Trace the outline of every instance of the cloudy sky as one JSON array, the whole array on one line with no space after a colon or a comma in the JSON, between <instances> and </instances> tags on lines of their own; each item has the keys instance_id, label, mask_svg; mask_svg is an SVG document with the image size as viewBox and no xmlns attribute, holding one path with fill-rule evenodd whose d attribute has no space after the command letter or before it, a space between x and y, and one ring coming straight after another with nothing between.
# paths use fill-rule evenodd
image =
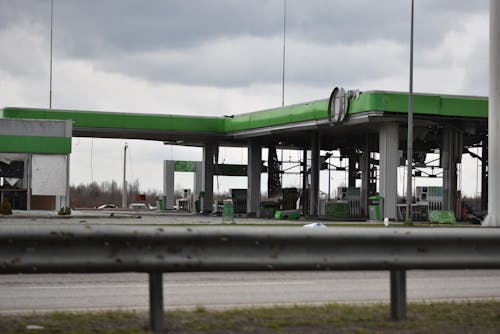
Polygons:
<instances>
[{"instance_id":1,"label":"cloudy sky","mask_svg":"<svg viewBox=\"0 0 500 334\"><path fill-rule=\"evenodd\" d=\"M54 0L53 51L53 108L145 113L216 115L242 113L281 105L283 18L283 0L167 0ZM410 0L287 0L285 104L289 104L327 97L334 86L340 85L348 89L372 90L377 89L404 91L408 89L409 58ZM488 0L415 0L415 59L414 90L421 92L478 95L488 95ZM0 0L0 106L49 107L50 0ZM71 171L71 183L121 179L124 140L74 138ZM162 159L201 159L200 150L165 146L161 143L129 140L132 177L138 178L143 189L162 189ZM243 152L224 149L222 156L227 162L247 163ZM466 184L463 189L472 195L476 185ZM245 186L245 180L233 181L235 186Z\"/></svg>"}]
</instances>

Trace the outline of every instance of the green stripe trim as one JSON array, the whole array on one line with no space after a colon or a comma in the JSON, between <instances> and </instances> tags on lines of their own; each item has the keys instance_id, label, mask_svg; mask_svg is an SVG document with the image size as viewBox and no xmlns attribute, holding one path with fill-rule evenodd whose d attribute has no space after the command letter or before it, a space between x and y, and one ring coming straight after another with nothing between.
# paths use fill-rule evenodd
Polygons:
<instances>
[{"instance_id":1,"label":"green stripe trim","mask_svg":"<svg viewBox=\"0 0 500 334\"><path fill-rule=\"evenodd\" d=\"M229 132L253 129L287 124L299 122L328 118L328 100L320 100L306 103L265 110L241 115L236 115L232 118L227 118L225 125L225 132Z\"/></svg>"},{"instance_id":2,"label":"green stripe trim","mask_svg":"<svg viewBox=\"0 0 500 334\"><path fill-rule=\"evenodd\" d=\"M220 117L204 117L150 114L135 114L104 112L84 111L78 111L47 109L19 108L4 108L3 113L5 118L43 119L64 120L73 120L73 127L86 128L125 129L155 130L166 131L180 131L209 132L222 133L224 128L224 118Z\"/></svg>"},{"instance_id":3,"label":"green stripe trim","mask_svg":"<svg viewBox=\"0 0 500 334\"><path fill-rule=\"evenodd\" d=\"M441 116L458 117L488 118L488 99L484 97L471 97L447 96L418 94L414 96L414 114ZM393 92L368 92L360 95L359 99L354 99L350 101L348 114L352 114L361 113L369 111L377 111L399 113L408 113L408 94Z\"/></svg>"},{"instance_id":4,"label":"green stripe trim","mask_svg":"<svg viewBox=\"0 0 500 334\"><path fill-rule=\"evenodd\" d=\"M71 153L72 138L58 137L23 136L16 136L0 135L0 152L9 153L37 153L60 154L67 154Z\"/></svg>"},{"instance_id":5,"label":"green stripe trim","mask_svg":"<svg viewBox=\"0 0 500 334\"><path fill-rule=\"evenodd\" d=\"M104 112L22 108L3 108L3 117L8 118L73 120L73 127L84 128L125 129L169 131L195 132L221 134L238 131L248 130L324 119L328 118L328 98L317 101L282 107L226 117L212 117L146 114L133 114ZM487 118L488 114L488 99L484 97L469 97L423 94L415 94L414 99L414 114L450 117ZM350 100L348 115L360 114L365 112L378 111L392 113L407 113L408 107L408 94L399 92L370 91L361 93L359 98Z\"/></svg>"}]
</instances>

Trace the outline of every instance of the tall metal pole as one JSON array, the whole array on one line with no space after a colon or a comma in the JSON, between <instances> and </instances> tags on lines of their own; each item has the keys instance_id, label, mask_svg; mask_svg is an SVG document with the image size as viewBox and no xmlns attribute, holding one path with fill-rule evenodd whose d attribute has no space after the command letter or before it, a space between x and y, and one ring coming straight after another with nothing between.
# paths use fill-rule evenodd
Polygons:
<instances>
[{"instance_id":1,"label":"tall metal pole","mask_svg":"<svg viewBox=\"0 0 500 334\"><path fill-rule=\"evenodd\" d=\"M407 178L406 201L406 221L411 223L412 219L411 211L412 199L412 167L413 145L413 46L414 24L414 0L411 0L411 23L410 46L410 63L409 84L408 107L408 115L407 138Z\"/></svg>"},{"instance_id":2,"label":"tall metal pole","mask_svg":"<svg viewBox=\"0 0 500 334\"><path fill-rule=\"evenodd\" d=\"M53 108L52 107L52 72L53 52L53 0L51 0L51 9L50 30L50 58L49 73L50 71L49 78L49 109Z\"/></svg>"},{"instance_id":3,"label":"tall metal pole","mask_svg":"<svg viewBox=\"0 0 500 334\"><path fill-rule=\"evenodd\" d=\"M488 121L488 216L482 224L484 226L500 226L500 209L499 205L500 197L500 145L498 144L500 127L500 119L499 115L500 109L500 61L498 58L500 55L500 2L496 0L490 0L490 23L489 30L490 34L489 41L489 102ZM483 164L486 162L483 157Z\"/></svg>"},{"instance_id":4,"label":"tall metal pole","mask_svg":"<svg viewBox=\"0 0 500 334\"><path fill-rule=\"evenodd\" d=\"M122 198L122 208L126 208L127 206L127 190L126 171L126 154L128 146L125 142L124 151L123 171L123 179Z\"/></svg>"},{"instance_id":5,"label":"tall metal pole","mask_svg":"<svg viewBox=\"0 0 500 334\"><path fill-rule=\"evenodd\" d=\"M285 78L285 65L286 45L286 5L287 1L285 0L284 1L283 24L283 42L282 63L282 107L284 106L284 102Z\"/></svg>"},{"instance_id":6,"label":"tall metal pole","mask_svg":"<svg viewBox=\"0 0 500 334\"><path fill-rule=\"evenodd\" d=\"M284 0L283 9L283 42L282 63L282 99L281 103L282 107L284 107L284 103L285 77L285 65L286 43L286 0ZM281 153L280 176L280 180L281 186L283 183L283 175L282 171L283 167L283 148L281 148Z\"/></svg>"}]
</instances>

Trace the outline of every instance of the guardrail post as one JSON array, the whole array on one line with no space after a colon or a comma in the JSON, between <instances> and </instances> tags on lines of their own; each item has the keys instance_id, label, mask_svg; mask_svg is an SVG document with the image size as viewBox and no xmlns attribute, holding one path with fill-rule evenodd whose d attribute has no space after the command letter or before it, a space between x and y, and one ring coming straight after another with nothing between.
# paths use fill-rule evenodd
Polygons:
<instances>
[{"instance_id":1,"label":"guardrail post","mask_svg":"<svg viewBox=\"0 0 500 334\"><path fill-rule=\"evenodd\" d=\"M406 270L390 270L390 282L391 304L391 319L398 321L406 319Z\"/></svg>"},{"instance_id":2,"label":"guardrail post","mask_svg":"<svg viewBox=\"0 0 500 334\"><path fill-rule=\"evenodd\" d=\"M155 333L163 333L164 331L163 301L163 273L153 272L149 272L149 288L150 310L150 326L151 330Z\"/></svg>"}]
</instances>

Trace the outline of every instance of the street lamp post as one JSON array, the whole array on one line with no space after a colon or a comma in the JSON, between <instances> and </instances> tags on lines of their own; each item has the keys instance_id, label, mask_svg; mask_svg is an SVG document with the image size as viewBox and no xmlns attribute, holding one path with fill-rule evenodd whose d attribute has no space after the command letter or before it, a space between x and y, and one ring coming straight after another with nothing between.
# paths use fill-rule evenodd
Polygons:
<instances>
[{"instance_id":1,"label":"street lamp post","mask_svg":"<svg viewBox=\"0 0 500 334\"><path fill-rule=\"evenodd\" d=\"M51 7L50 28L50 54L49 75L49 109L52 109L52 75L53 69L52 71L53 55L53 0L51 0Z\"/></svg>"},{"instance_id":2,"label":"street lamp post","mask_svg":"<svg viewBox=\"0 0 500 334\"><path fill-rule=\"evenodd\" d=\"M411 0L411 22L410 45L410 63L409 84L408 107L408 115L407 138L407 178L406 201L406 221L411 223L412 219L411 211L412 201L412 175L413 171L412 167L413 145L413 45L414 23L414 0Z\"/></svg>"}]
</instances>

